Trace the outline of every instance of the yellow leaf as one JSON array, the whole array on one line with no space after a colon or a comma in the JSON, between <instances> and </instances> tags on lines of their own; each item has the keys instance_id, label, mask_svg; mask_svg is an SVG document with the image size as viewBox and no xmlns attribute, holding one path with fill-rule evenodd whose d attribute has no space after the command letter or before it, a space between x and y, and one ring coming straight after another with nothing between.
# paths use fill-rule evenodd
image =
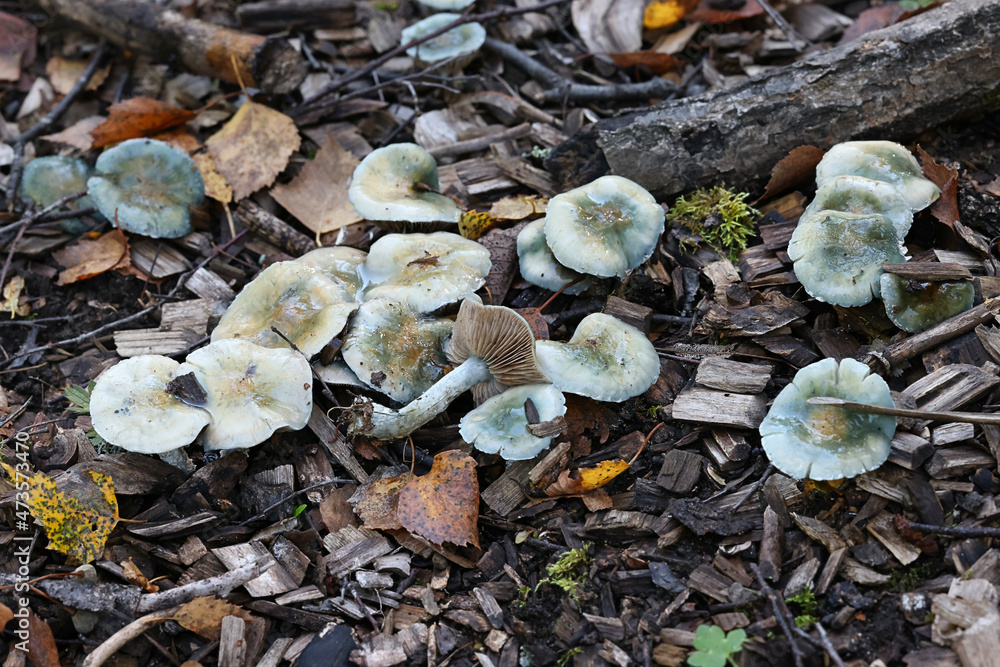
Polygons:
<instances>
[{"instance_id":1,"label":"yellow leaf","mask_svg":"<svg viewBox=\"0 0 1000 667\"><path fill-rule=\"evenodd\" d=\"M286 167L290 157L299 147L301 140L294 122L287 116L266 106L247 101L220 130L206 141L206 146L218 171L232 187L234 200L239 201L256 191L273 183L275 179Z\"/></svg>"},{"instance_id":2,"label":"yellow leaf","mask_svg":"<svg viewBox=\"0 0 1000 667\"><path fill-rule=\"evenodd\" d=\"M215 163L211 155L204 153L198 153L191 156L200 170L204 183L206 196L225 204L232 202L233 198L233 189L223 176L217 171Z\"/></svg>"},{"instance_id":3,"label":"yellow leaf","mask_svg":"<svg viewBox=\"0 0 1000 667\"><path fill-rule=\"evenodd\" d=\"M687 12L687 8L685 4L679 0L655 0L646 7L644 17L644 28L651 29L666 28L675 24L683 18Z\"/></svg>"},{"instance_id":4,"label":"yellow leaf","mask_svg":"<svg viewBox=\"0 0 1000 667\"><path fill-rule=\"evenodd\" d=\"M629 465L628 461L618 460L600 462L595 468L580 469L580 481L584 492L599 488L605 485L627 469Z\"/></svg>"},{"instance_id":5,"label":"yellow leaf","mask_svg":"<svg viewBox=\"0 0 1000 667\"><path fill-rule=\"evenodd\" d=\"M14 276L3 289L3 300L0 304L0 312L9 312L11 320L16 316L24 317L30 313L30 306L26 303L18 306L21 293L25 285L24 279L20 276Z\"/></svg>"},{"instance_id":6,"label":"yellow leaf","mask_svg":"<svg viewBox=\"0 0 1000 667\"><path fill-rule=\"evenodd\" d=\"M25 502L33 516L43 526L50 541L48 548L67 555L71 561L79 563L90 563L102 554L108 537L118 521L118 507L112 479L109 475L94 471L86 471L89 481L81 477L72 481L72 491L60 491L55 481L43 473L26 474L17 471L8 464L2 463L3 468L17 485L27 482L27 490L23 490Z\"/></svg>"},{"instance_id":7,"label":"yellow leaf","mask_svg":"<svg viewBox=\"0 0 1000 667\"><path fill-rule=\"evenodd\" d=\"M472 210L462 213L458 222L458 226L461 236L471 240L476 240L492 228L497 225L497 220L492 217L489 213Z\"/></svg>"}]
</instances>

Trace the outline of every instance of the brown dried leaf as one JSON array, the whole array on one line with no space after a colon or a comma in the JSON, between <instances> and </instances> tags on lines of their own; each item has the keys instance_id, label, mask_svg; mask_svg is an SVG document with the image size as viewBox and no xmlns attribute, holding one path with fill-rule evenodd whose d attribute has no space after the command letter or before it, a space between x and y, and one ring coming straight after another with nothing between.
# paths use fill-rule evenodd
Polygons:
<instances>
[{"instance_id":1,"label":"brown dried leaf","mask_svg":"<svg viewBox=\"0 0 1000 667\"><path fill-rule=\"evenodd\" d=\"M359 160L341 146L334 137L328 135L326 140L313 159L304 165L300 172L290 183L276 185L271 192L272 197L308 228L317 234L327 233L362 220L348 198L349 183Z\"/></svg>"},{"instance_id":2,"label":"brown dried leaf","mask_svg":"<svg viewBox=\"0 0 1000 667\"><path fill-rule=\"evenodd\" d=\"M351 484L333 490L320 501L319 510L321 521L328 531L332 533L349 526L357 527L359 524L353 508L347 502L357 489L357 485Z\"/></svg>"},{"instance_id":3,"label":"brown dried leaf","mask_svg":"<svg viewBox=\"0 0 1000 667\"><path fill-rule=\"evenodd\" d=\"M15 316L26 317L30 312L30 304L26 302L20 305L21 293L25 286L25 280L20 276L14 276L9 280L2 293L3 299L0 303L0 314L9 314L9 318L13 319Z\"/></svg>"},{"instance_id":4,"label":"brown dried leaf","mask_svg":"<svg viewBox=\"0 0 1000 667\"><path fill-rule=\"evenodd\" d=\"M950 229L954 230L954 222L960 219L957 201L957 193L958 171L938 163L918 145L917 150L925 177L935 183L941 189L941 195L931 206L928 210L935 218Z\"/></svg>"},{"instance_id":5,"label":"brown dried leaf","mask_svg":"<svg viewBox=\"0 0 1000 667\"><path fill-rule=\"evenodd\" d=\"M712 9L709 5L708 0L703 0L700 6L694 11L688 14L685 18L690 22L699 22L711 24L726 24L742 19L754 17L764 13L763 7L755 0L747 0L743 6L736 10L720 10Z\"/></svg>"},{"instance_id":6,"label":"brown dried leaf","mask_svg":"<svg viewBox=\"0 0 1000 667\"><path fill-rule=\"evenodd\" d=\"M60 667L58 651L53 634L48 624L39 618L34 612L29 609L28 628L28 657L35 667Z\"/></svg>"},{"instance_id":7,"label":"brown dried leaf","mask_svg":"<svg viewBox=\"0 0 1000 667\"><path fill-rule=\"evenodd\" d=\"M565 496L585 494L601 488L627 469L631 463L623 460L612 460L610 461L603 461L593 468L584 468L573 470L563 470L556 482L545 489L546 496Z\"/></svg>"},{"instance_id":8,"label":"brown dried leaf","mask_svg":"<svg viewBox=\"0 0 1000 667\"><path fill-rule=\"evenodd\" d=\"M120 229L115 229L94 240L84 238L73 244L53 253L54 259L66 269L58 276L57 285L66 285L95 276L110 270L127 267L130 263L128 240Z\"/></svg>"},{"instance_id":9,"label":"brown dried leaf","mask_svg":"<svg viewBox=\"0 0 1000 667\"><path fill-rule=\"evenodd\" d=\"M653 51L638 51L626 53L612 53L608 55L616 65L627 68L644 66L654 75L658 76L678 68L681 62L669 54Z\"/></svg>"},{"instance_id":10,"label":"brown dried leaf","mask_svg":"<svg viewBox=\"0 0 1000 667\"><path fill-rule=\"evenodd\" d=\"M0 12L0 81L15 82L20 79L22 66L28 66L35 60L36 52L37 29L30 23L14 15L4 12Z\"/></svg>"},{"instance_id":11,"label":"brown dried leaf","mask_svg":"<svg viewBox=\"0 0 1000 667\"><path fill-rule=\"evenodd\" d=\"M474 459L460 451L451 450L435 455L431 471L426 475L413 479L400 494L398 505L398 518L404 528L436 544L448 542L459 546L470 544L478 548L479 487Z\"/></svg>"},{"instance_id":12,"label":"brown dried leaf","mask_svg":"<svg viewBox=\"0 0 1000 667\"><path fill-rule=\"evenodd\" d=\"M549 332L548 323L538 308L526 308L524 309L514 309L525 319L532 331L536 340L549 340Z\"/></svg>"},{"instance_id":13,"label":"brown dried leaf","mask_svg":"<svg viewBox=\"0 0 1000 667\"><path fill-rule=\"evenodd\" d=\"M12 610L4 604L0 603L0 632L2 632L6 626L6 624L14 618L14 614Z\"/></svg>"},{"instance_id":14,"label":"brown dried leaf","mask_svg":"<svg viewBox=\"0 0 1000 667\"><path fill-rule=\"evenodd\" d=\"M87 60L73 61L55 55L47 62L45 71L54 90L61 95L68 94L79 78L83 75L89 64ZM86 89L92 91L97 90L105 81L110 71L111 63L109 62L103 69L96 71L90 79Z\"/></svg>"},{"instance_id":15,"label":"brown dried leaf","mask_svg":"<svg viewBox=\"0 0 1000 667\"><path fill-rule=\"evenodd\" d=\"M237 616L248 622L252 621L252 616L247 610L223 600L207 596L196 598L183 605L174 616L173 620L186 629L196 633L212 641L220 640L222 619L227 616Z\"/></svg>"},{"instance_id":16,"label":"brown dried leaf","mask_svg":"<svg viewBox=\"0 0 1000 667\"><path fill-rule=\"evenodd\" d=\"M93 147L97 148L122 142L129 139L150 136L192 120L196 116L193 112L150 98L139 97L126 100L109 107L109 118L92 131Z\"/></svg>"},{"instance_id":17,"label":"brown dried leaf","mask_svg":"<svg viewBox=\"0 0 1000 667\"><path fill-rule=\"evenodd\" d=\"M819 162L825 154L824 150L814 146L806 145L794 149L778 162L772 170L770 179L766 185L764 194L760 197L759 201L765 201L790 189L801 182L815 179L815 169Z\"/></svg>"},{"instance_id":18,"label":"brown dried leaf","mask_svg":"<svg viewBox=\"0 0 1000 667\"><path fill-rule=\"evenodd\" d=\"M217 169L233 188L234 201L240 201L254 192L273 183L275 179L287 166L290 156L299 148L301 140L295 123L287 116L266 106L247 101L219 131L207 140L206 146L215 163Z\"/></svg>"},{"instance_id":19,"label":"brown dried leaf","mask_svg":"<svg viewBox=\"0 0 1000 667\"><path fill-rule=\"evenodd\" d=\"M397 476L373 480L363 489L361 499L357 504L355 510L367 528L376 529L394 530L403 527L397 515L400 496L404 489L414 478L413 473L407 472Z\"/></svg>"},{"instance_id":20,"label":"brown dried leaf","mask_svg":"<svg viewBox=\"0 0 1000 667\"><path fill-rule=\"evenodd\" d=\"M597 441L602 444L608 440L610 432L604 405L592 399L572 394L566 394L566 412L564 416L567 423L567 429L564 436L558 440L573 443L582 438L589 441L596 437Z\"/></svg>"},{"instance_id":21,"label":"brown dried leaf","mask_svg":"<svg viewBox=\"0 0 1000 667\"><path fill-rule=\"evenodd\" d=\"M157 140L162 141L182 150L190 155L201 148L203 146L198 139L188 132L185 128L178 127L152 136L152 138Z\"/></svg>"},{"instance_id":22,"label":"brown dried leaf","mask_svg":"<svg viewBox=\"0 0 1000 667\"><path fill-rule=\"evenodd\" d=\"M147 577L142 573L138 566L136 566L131 557L127 561L123 561L121 564L123 571L123 576L131 583L142 588L146 593L155 593L159 591L159 587L151 583Z\"/></svg>"},{"instance_id":23,"label":"brown dried leaf","mask_svg":"<svg viewBox=\"0 0 1000 667\"><path fill-rule=\"evenodd\" d=\"M544 215L548 204L548 198L541 195L510 195L502 198L492 204L489 213L493 218L501 221L518 220L532 220Z\"/></svg>"},{"instance_id":24,"label":"brown dried leaf","mask_svg":"<svg viewBox=\"0 0 1000 667\"><path fill-rule=\"evenodd\" d=\"M851 26L844 31L838 43L843 44L853 40L866 33L886 27L898 21L907 11L897 3L890 3L863 10Z\"/></svg>"},{"instance_id":25,"label":"brown dried leaf","mask_svg":"<svg viewBox=\"0 0 1000 667\"><path fill-rule=\"evenodd\" d=\"M66 145L82 151L90 150L93 144L92 131L106 120L103 116L91 116L81 119L72 125L57 133L41 136L40 139L54 143Z\"/></svg>"}]
</instances>

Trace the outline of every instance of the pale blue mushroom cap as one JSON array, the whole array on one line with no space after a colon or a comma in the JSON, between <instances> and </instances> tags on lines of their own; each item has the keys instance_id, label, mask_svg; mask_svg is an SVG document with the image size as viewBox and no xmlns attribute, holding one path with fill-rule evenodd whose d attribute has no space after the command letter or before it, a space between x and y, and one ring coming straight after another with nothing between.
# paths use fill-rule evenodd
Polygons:
<instances>
[{"instance_id":1,"label":"pale blue mushroom cap","mask_svg":"<svg viewBox=\"0 0 1000 667\"><path fill-rule=\"evenodd\" d=\"M93 168L82 160L64 156L47 156L34 159L26 165L21 183L21 194L32 201L40 208L46 207L67 196L87 189L88 180L93 173ZM60 221L61 228L72 233L87 231L88 227L75 218ZM92 207L94 203L89 196L84 196L67 205L72 209ZM97 212L94 217L103 218Z\"/></svg>"},{"instance_id":2,"label":"pale blue mushroom cap","mask_svg":"<svg viewBox=\"0 0 1000 667\"><path fill-rule=\"evenodd\" d=\"M540 219L527 224L517 235L517 249L520 271L525 280L534 285L553 291L557 291L572 282L583 277L580 273L566 267L558 262L546 242L544 233L545 219ZM592 280L588 278L563 290L566 295L578 295L592 285Z\"/></svg>"},{"instance_id":3,"label":"pale blue mushroom cap","mask_svg":"<svg viewBox=\"0 0 1000 667\"><path fill-rule=\"evenodd\" d=\"M506 461L531 459L549 446L553 437L537 437L528 430L529 423L525 403L530 399L534 405L540 422L547 422L564 415L566 411L564 395L553 386L546 384L513 386L500 394L486 400L483 404L466 414L461 420L460 433L463 439L485 453L499 453Z\"/></svg>"},{"instance_id":4,"label":"pale blue mushroom cap","mask_svg":"<svg viewBox=\"0 0 1000 667\"><path fill-rule=\"evenodd\" d=\"M485 28L478 22L470 22L458 26L426 42L410 48L406 52L409 56L430 64L452 58L463 59L466 65L484 44L486 36ZM445 12L432 15L404 29L401 35L401 43L405 44L442 28L462 17L458 14Z\"/></svg>"},{"instance_id":5,"label":"pale blue mushroom cap","mask_svg":"<svg viewBox=\"0 0 1000 667\"><path fill-rule=\"evenodd\" d=\"M800 221L804 222L817 213L827 210L833 210L861 215L878 214L885 216L895 227L899 239L903 239L909 231L913 220L913 213L908 202L893 185L884 182L858 176L839 176L826 180L818 190L814 199L803 212Z\"/></svg>"},{"instance_id":6,"label":"pale blue mushroom cap","mask_svg":"<svg viewBox=\"0 0 1000 667\"><path fill-rule=\"evenodd\" d=\"M880 277L881 294L887 315L894 324L902 330L913 333L925 330L947 319L970 309L974 304L975 290L973 284L967 281L922 282L909 280L900 276L886 273Z\"/></svg>"},{"instance_id":7,"label":"pale blue mushroom cap","mask_svg":"<svg viewBox=\"0 0 1000 667\"><path fill-rule=\"evenodd\" d=\"M784 473L796 479L831 480L853 477L877 468L888 459L896 426L896 417L862 412L829 405L810 405L807 400L814 397L832 397L860 403L890 408L894 407L889 388L882 378L871 373L866 365L849 358L838 363L833 359L825 359L799 370L790 384L779 393L759 429L764 450L774 466Z\"/></svg>"},{"instance_id":8,"label":"pale blue mushroom cap","mask_svg":"<svg viewBox=\"0 0 1000 667\"><path fill-rule=\"evenodd\" d=\"M847 175L859 176L888 183L897 189L908 201L913 211L923 210L940 196L940 189L931 181L923 177L922 169L914 156L902 145L888 141L853 141L834 145L823 157L816 169L816 186L821 187L830 178Z\"/></svg>"},{"instance_id":9,"label":"pale blue mushroom cap","mask_svg":"<svg viewBox=\"0 0 1000 667\"><path fill-rule=\"evenodd\" d=\"M87 181L90 194L101 213L110 221L116 221L124 230L156 238L176 238L191 232L189 206L201 204L204 198L204 183L197 165L184 151L157 140L147 139L130 139L102 153L95 164L96 174Z\"/></svg>"}]
</instances>

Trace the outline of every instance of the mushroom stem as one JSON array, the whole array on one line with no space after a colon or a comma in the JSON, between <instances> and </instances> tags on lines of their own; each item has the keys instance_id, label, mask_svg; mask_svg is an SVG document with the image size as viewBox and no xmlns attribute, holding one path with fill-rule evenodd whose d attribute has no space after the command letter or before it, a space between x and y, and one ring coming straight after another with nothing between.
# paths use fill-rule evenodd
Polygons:
<instances>
[{"instance_id":1,"label":"mushroom stem","mask_svg":"<svg viewBox=\"0 0 1000 667\"><path fill-rule=\"evenodd\" d=\"M354 434L363 435L382 440L388 440L404 437L423 425L445 410L454 399L477 384L490 380L492 375L486 361L480 357L472 356L446 375L416 399L397 411L378 404L373 404L373 413L368 420L363 416L355 416L351 429Z\"/></svg>"}]
</instances>

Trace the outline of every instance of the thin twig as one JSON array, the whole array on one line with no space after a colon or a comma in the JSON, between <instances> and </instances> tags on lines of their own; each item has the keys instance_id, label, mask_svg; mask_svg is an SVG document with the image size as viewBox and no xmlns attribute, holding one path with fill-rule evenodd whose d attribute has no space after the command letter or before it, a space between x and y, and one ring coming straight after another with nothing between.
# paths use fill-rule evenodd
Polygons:
<instances>
[{"instance_id":1,"label":"thin twig","mask_svg":"<svg viewBox=\"0 0 1000 667\"><path fill-rule=\"evenodd\" d=\"M68 109L79 94L83 92L100 65L106 49L103 44L98 47L86 69L63 99L31 128L19 135L14 144L14 157L12 162L6 190L6 195L9 209L14 211L18 198L19 186L24 166L24 149L25 145L49 129Z\"/></svg>"},{"instance_id":2,"label":"thin twig","mask_svg":"<svg viewBox=\"0 0 1000 667\"><path fill-rule=\"evenodd\" d=\"M813 397L806 400L809 404L841 407L845 409L884 415L904 417L928 421L943 421L980 424L1000 425L1000 414L918 410L897 408L891 408L855 402L833 397Z\"/></svg>"},{"instance_id":3,"label":"thin twig","mask_svg":"<svg viewBox=\"0 0 1000 667\"><path fill-rule=\"evenodd\" d=\"M777 620L788 640L793 656L796 667L803 667L803 656L801 648L797 644L789 620L786 616L787 610L784 605L784 602L767 583L760 571L756 563L750 563L750 568L753 571L762 591L767 597L770 602L772 609Z\"/></svg>"},{"instance_id":4,"label":"thin twig","mask_svg":"<svg viewBox=\"0 0 1000 667\"><path fill-rule=\"evenodd\" d=\"M332 402L334 405L339 406L339 403L333 394L325 380L319 374L309 361L309 358L283 333L276 326L271 326L270 330L284 340L294 351L302 356L309 367L313 378L320 383L321 391L322 395Z\"/></svg>"},{"instance_id":5,"label":"thin twig","mask_svg":"<svg viewBox=\"0 0 1000 667\"><path fill-rule=\"evenodd\" d=\"M836 667L845 667L843 662L838 653L830 641L826 632L822 625L818 622L814 623L819 635L821 644Z\"/></svg>"},{"instance_id":6,"label":"thin twig","mask_svg":"<svg viewBox=\"0 0 1000 667\"><path fill-rule=\"evenodd\" d=\"M761 477L750 488L746 495L737 502L728 512L734 513L748 500L749 500L765 482L774 470L773 464L769 463Z\"/></svg>"},{"instance_id":7,"label":"thin twig","mask_svg":"<svg viewBox=\"0 0 1000 667\"><path fill-rule=\"evenodd\" d=\"M945 526L937 526L930 524L908 522L908 527L914 530L922 532L965 538L1000 538L1000 528L979 527Z\"/></svg>"},{"instance_id":8,"label":"thin twig","mask_svg":"<svg viewBox=\"0 0 1000 667\"><path fill-rule=\"evenodd\" d=\"M0 228L0 235L1 235L22 225L32 223L40 220L53 211L86 195L88 190L83 190L63 197L42 209L38 211Z\"/></svg>"},{"instance_id":9,"label":"thin twig","mask_svg":"<svg viewBox=\"0 0 1000 667\"><path fill-rule=\"evenodd\" d=\"M0 428L2 428L22 414L27 408L33 399L32 397L28 397L23 404L19 407L7 417L0 424Z\"/></svg>"},{"instance_id":10,"label":"thin twig","mask_svg":"<svg viewBox=\"0 0 1000 667\"><path fill-rule=\"evenodd\" d=\"M812 42L805 37L797 30L772 6L768 0L757 0L759 4L785 36L794 49L799 53L803 52L805 48L812 45ZM795 40L800 40L802 45L797 44Z\"/></svg>"},{"instance_id":11,"label":"thin twig","mask_svg":"<svg viewBox=\"0 0 1000 667\"><path fill-rule=\"evenodd\" d=\"M262 510L253 516L238 524L244 526L254 521L265 516L271 510L290 500L300 494L325 486L337 483L354 483L354 480L338 478L332 478L298 490L288 494L276 502Z\"/></svg>"}]
</instances>

